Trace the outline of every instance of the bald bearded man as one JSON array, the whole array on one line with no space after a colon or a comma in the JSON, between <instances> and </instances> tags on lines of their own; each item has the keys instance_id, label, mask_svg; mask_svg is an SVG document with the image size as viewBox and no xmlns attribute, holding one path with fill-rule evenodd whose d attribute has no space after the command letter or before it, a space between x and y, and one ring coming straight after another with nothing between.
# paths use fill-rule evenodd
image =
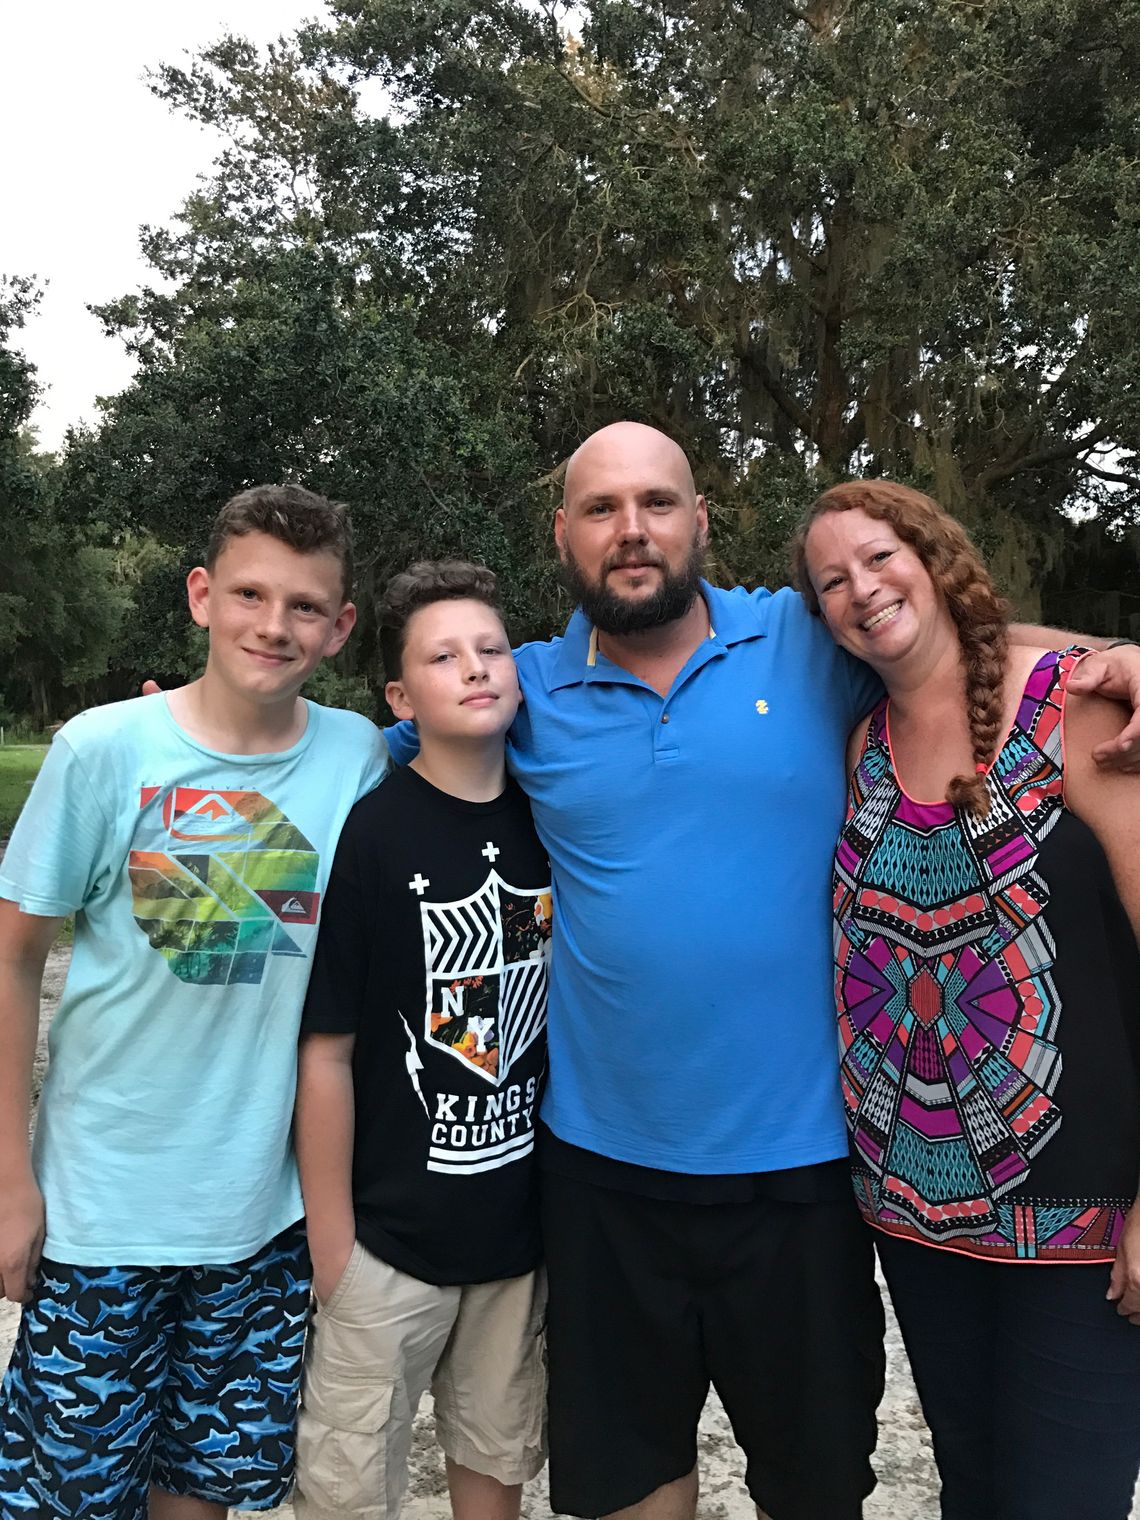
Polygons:
<instances>
[{"instance_id":1,"label":"bald bearded man","mask_svg":"<svg viewBox=\"0 0 1140 1520\"><path fill-rule=\"evenodd\" d=\"M549 1008L550 1082L542 1110L543 1221L549 1280L551 1505L561 1513L691 1520L697 1499L696 1425L711 1382L717 1388L746 1457L748 1491L772 1520L856 1520L874 1483L875 1410L883 1387L882 1311L873 1277L872 1246L851 1199L834 1030L829 889L832 852L844 813L846 736L880 691L868 669L841 652L792 591L721 591L700 578L709 519L683 451L659 431L626 421L595 432L570 459L554 535L578 607L563 636L516 652L526 699L508 741L508 763L531 797L536 825L550 856L556 898ZM389 731L396 760L408 758L414 735ZM508 999L500 1048L509 1052Z\"/></svg>"},{"instance_id":2,"label":"bald bearded man","mask_svg":"<svg viewBox=\"0 0 1140 1520\"><path fill-rule=\"evenodd\" d=\"M578 608L563 637L516 653L527 699L509 739L509 762L530 797L556 885L550 1008L550 1084L543 1109L544 1223L549 1279L551 1498L554 1509L585 1517L621 1512L689 1520L696 1504L696 1424L712 1381L746 1453L749 1492L775 1520L837 1520L857 1516L874 1481L869 1461L883 1376L882 1320L869 1239L851 1198L837 1079L830 965L829 868L843 809L845 736L876 694L874 678L837 648L792 592L723 592L700 579L709 521L683 451L656 429L621 422L592 435L570 460L554 534Z\"/></svg>"}]
</instances>

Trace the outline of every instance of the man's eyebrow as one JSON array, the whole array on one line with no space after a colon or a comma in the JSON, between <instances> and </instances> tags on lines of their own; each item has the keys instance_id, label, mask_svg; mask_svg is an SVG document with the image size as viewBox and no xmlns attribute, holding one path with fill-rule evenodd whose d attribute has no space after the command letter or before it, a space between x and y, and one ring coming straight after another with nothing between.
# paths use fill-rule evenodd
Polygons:
<instances>
[{"instance_id":1,"label":"man's eyebrow","mask_svg":"<svg viewBox=\"0 0 1140 1520\"><path fill-rule=\"evenodd\" d=\"M636 493L639 498L649 499L663 497L680 500L684 493L676 485L653 485L639 489ZM576 505L587 506L612 501L618 493L612 490L600 489L580 497Z\"/></svg>"}]
</instances>

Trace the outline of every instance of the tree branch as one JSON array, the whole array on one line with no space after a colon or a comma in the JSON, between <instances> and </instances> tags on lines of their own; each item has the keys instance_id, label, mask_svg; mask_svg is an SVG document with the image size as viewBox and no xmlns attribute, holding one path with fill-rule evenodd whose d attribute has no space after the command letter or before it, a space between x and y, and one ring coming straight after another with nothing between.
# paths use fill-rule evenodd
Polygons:
<instances>
[{"instance_id":1,"label":"tree branch","mask_svg":"<svg viewBox=\"0 0 1140 1520\"><path fill-rule=\"evenodd\" d=\"M1081 453L1105 439L1110 431L1106 424L1100 424L1078 439L1046 449L1042 449L1011 461L996 463L981 471L974 482L978 490L985 490L999 481L1010 478L1020 473L1064 460L1077 458Z\"/></svg>"},{"instance_id":2,"label":"tree branch","mask_svg":"<svg viewBox=\"0 0 1140 1520\"><path fill-rule=\"evenodd\" d=\"M1084 471L1098 478L1109 482L1125 484L1140 490L1140 476L1106 470L1098 466L1092 464L1087 460L1081 460L1081 466Z\"/></svg>"},{"instance_id":3,"label":"tree branch","mask_svg":"<svg viewBox=\"0 0 1140 1520\"><path fill-rule=\"evenodd\" d=\"M754 341L740 355L741 363L750 368L767 391L778 408L806 438L814 442L815 438L811 414L795 397L782 386L759 351Z\"/></svg>"}]
</instances>

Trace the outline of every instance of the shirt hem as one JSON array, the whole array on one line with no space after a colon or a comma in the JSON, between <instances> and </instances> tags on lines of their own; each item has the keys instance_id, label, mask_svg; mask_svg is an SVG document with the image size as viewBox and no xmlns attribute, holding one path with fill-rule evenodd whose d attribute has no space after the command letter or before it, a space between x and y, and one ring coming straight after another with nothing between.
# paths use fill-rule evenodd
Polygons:
<instances>
[{"instance_id":1,"label":"shirt hem","mask_svg":"<svg viewBox=\"0 0 1140 1520\"><path fill-rule=\"evenodd\" d=\"M83 904L72 904L57 900L38 896L10 878L0 877L0 898L14 903L21 911L31 916L54 917L66 917L80 910Z\"/></svg>"},{"instance_id":2,"label":"shirt hem","mask_svg":"<svg viewBox=\"0 0 1140 1520\"><path fill-rule=\"evenodd\" d=\"M662 1171L699 1176L728 1176L781 1170L792 1167L848 1158L849 1150L846 1128L841 1123L834 1133L798 1147L785 1147L757 1152L745 1152L729 1147L730 1155L702 1156L668 1154L648 1149L644 1150L560 1123L556 1118L543 1113L542 1120L557 1138L577 1147L612 1160Z\"/></svg>"},{"instance_id":3,"label":"shirt hem","mask_svg":"<svg viewBox=\"0 0 1140 1520\"><path fill-rule=\"evenodd\" d=\"M1078 1248L1068 1247L1068 1255L1057 1252L1038 1253L1031 1255L1018 1254L1015 1243L988 1247L959 1240L932 1241L911 1230L894 1228L863 1213L862 1217L872 1230L894 1239L937 1251L948 1251L966 1258L1003 1265L1028 1266L1076 1266L1111 1265L1115 1260L1117 1251L1099 1247L1091 1247L1077 1255Z\"/></svg>"},{"instance_id":4,"label":"shirt hem","mask_svg":"<svg viewBox=\"0 0 1140 1520\"><path fill-rule=\"evenodd\" d=\"M516 1259L505 1263L505 1270L500 1270L500 1263L494 1269L469 1272L453 1269L442 1270L401 1248L398 1242L383 1234L358 1225L356 1234L361 1246L370 1254L396 1270L421 1282L438 1287L464 1287L509 1280L527 1275L541 1264L541 1254L536 1246Z\"/></svg>"},{"instance_id":5,"label":"shirt hem","mask_svg":"<svg viewBox=\"0 0 1140 1520\"><path fill-rule=\"evenodd\" d=\"M296 1214L249 1241L222 1247L212 1244L201 1246L185 1245L157 1247L153 1244L125 1246L120 1242L104 1247L98 1244L78 1246L47 1236L41 1254L47 1260L78 1267L187 1267L231 1265L257 1253L278 1235L304 1218L299 1209Z\"/></svg>"}]
</instances>

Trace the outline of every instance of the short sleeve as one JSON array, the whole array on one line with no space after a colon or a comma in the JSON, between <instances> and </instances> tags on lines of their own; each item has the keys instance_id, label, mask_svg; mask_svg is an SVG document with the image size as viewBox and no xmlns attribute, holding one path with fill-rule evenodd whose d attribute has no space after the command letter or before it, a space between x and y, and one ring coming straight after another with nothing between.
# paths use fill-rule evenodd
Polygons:
<instances>
[{"instance_id":1,"label":"short sleeve","mask_svg":"<svg viewBox=\"0 0 1140 1520\"><path fill-rule=\"evenodd\" d=\"M384 735L392 762L397 765L403 765L415 757L419 750L419 738L414 723L409 720L402 720L384 730Z\"/></svg>"},{"instance_id":2,"label":"short sleeve","mask_svg":"<svg viewBox=\"0 0 1140 1520\"><path fill-rule=\"evenodd\" d=\"M360 805L349 814L338 844L323 902L311 973L302 1016L301 1033L349 1034L357 1031L367 993L372 952L375 886L361 879L357 838L360 831Z\"/></svg>"},{"instance_id":3,"label":"short sleeve","mask_svg":"<svg viewBox=\"0 0 1140 1520\"><path fill-rule=\"evenodd\" d=\"M93 785L90 759L81 757L62 733L55 738L14 829L0 872L0 896L17 904L24 913L49 917L64 916L88 906L112 884L114 826Z\"/></svg>"}]
</instances>

